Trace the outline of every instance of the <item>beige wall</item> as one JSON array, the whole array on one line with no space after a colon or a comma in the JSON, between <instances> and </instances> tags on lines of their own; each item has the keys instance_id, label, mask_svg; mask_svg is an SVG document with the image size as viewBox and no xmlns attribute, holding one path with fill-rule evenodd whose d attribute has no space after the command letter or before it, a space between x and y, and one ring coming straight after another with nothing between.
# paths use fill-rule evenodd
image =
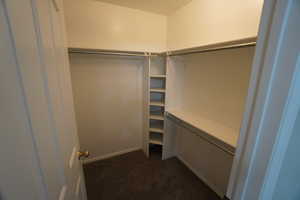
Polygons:
<instances>
[{"instance_id":1,"label":"beige wall","mask_svg":"<svg viewBox=\"0 0 300 200\"><path fill-rule=\"evenodd\" d=\"M233 0L228 1L222 0L194 0L189 3L168 16L161 15L102 2L91 0L64 0L65 6L65 14L69 47L86 48L123 50L138 51L148 51L159 52L161 51L195 47L220 42L241 39L249 37L255 37L257 34L263 0L243 0L245 1Z\"/></svg>"},{"instance_id":2,"label":"beige wall","mask_svg":"<svg viewBox=\"0 0 300 200\"><path fill-rule=\"evenodd\" d=\"M143 107L142 103L143 93L142 82L143 60L125 58L94 55L89 55L71 54L70 58L73 89L76 115L79 136L81 148L89 150L91 154L91 159L96 158L100 158L116 153L138 148L142 149L142 125Z\"/></svg>"},{"instance_id":3,"label":"beige wall","mask_svg":"<svg viewBox=\"0 0 300 200\"><path fill-rule=\"evenodd\" d=\"M91 150L92 157L99 157L133 148L140 148L142 144L142 96L143 92L141 80L143 76L141 69L142 61L117 57L109 57L73 54L71 58L71 68L76 111L80 140L83 149ZM180 86L167 89L176 91L178 98L168 98L173 102L181 104L181 108L232 128L238 131L242 117L250 73L253 48L238 49L184 56L174 64L180 63L179 70L170 73L176 73L176 79L172 80ZM167 18L164 16L90 0L64 0L66 9L66 18L69 43L70 47L146 51L164 51L166 47L166 38ZM246 0L242 4L236 0L231 1L233 5L226 4L216 0L193 0L192 2L168 17L168 44L170 48L184 48L223 41L255 36L257 31L258 19L260 14L261 0L250 1ZM220 12L226 5L226 14ZM222 24L225 20L227 22L226 26Z\"/></svg>"},{"instance_id":4,"label":"beige wall","mask_svg":"<svg viewBox=\"0 0 300 200\"><path fill-rule=\"evenodd\" d=\"M166 24L167 20L165 16L128 8L91 0L64 0L65 6L65 15L69 47L104 49L129 50L134 51L150 51L159 52L166 49Z\"/></svg>"},{"instance_id":5,"label":"beige wall","mask_svg":"<svg viewBox=\"0 0 300 200\"><path fill-rule=\"evenodd\" d=\"M245 100L247 95L248 86L251 70L252 59L254 54L254 47L249 47L245 48L195 54L184 56L184 71L182 75L183 80L182 105L182 109L188 112L216 122L233 129L239 132L241 122L244 109Z\"/></svg>"},{"instance_id":6,"label":"beige wall","mask_svg":"<svg viewBox=\"0 0 300 200\"><path fill-rule=\"evenodd\" d=\"M167 46L169 50L195 47L215 43L251 37L255 37L257 34L263 0L206 0L194 0L190 3L168 16L167 31Z\"/></svg>"}]
</instances>

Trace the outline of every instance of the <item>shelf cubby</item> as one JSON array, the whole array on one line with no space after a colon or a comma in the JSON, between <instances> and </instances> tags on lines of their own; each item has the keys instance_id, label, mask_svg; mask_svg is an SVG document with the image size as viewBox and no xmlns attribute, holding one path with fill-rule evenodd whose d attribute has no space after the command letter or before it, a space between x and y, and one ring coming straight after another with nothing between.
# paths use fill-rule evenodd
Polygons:
<instances>
[{"instance_id":1,"label":"shelf cubby","mask_svg":"<svg viewBox=\"0 0 300 200\"><path fill-rule=\"evenodd\" d=\"M164 132L164 124L162 120L160 120L150 119L149 126L150 127L149 130L150 132L154 132L163 134Z\"/></svg>"},{"instance_id":2,"label":"shelf cubby","mask_svg":"<svg viewBox=\"0 0 300 200\"><path fill-rule=\"evenodd\" d=\"M150 120L158 120L163 121L164 119L164 108L162 107L150 106Z\"/></svg>"},{"instance_id":3,"label":"shelf cubby","mask_svg":"<svg viewBox=\"0 0 300 200\"><path fill-rule=\"evenodd\" d=\"M165 103L165 93L157 92L151 92L151 89L150 92L150 106L157 106L164 107Z\"/></svg>"},{"instance_id":4,"label":"shelf cubby","mask_svg":"<svg viewBox=\"0 0 300 200\"><path fill-rule=\"evenodd\" d=\"M150 146L157 145L163 147L164 122L165 103L166 91L166 62L165 58L157 56L159 57L154 57L150 58L149 84L149 134L148 138L149 144L149 149L151 149Z\"/></svg>"},{"instance_id":5,"label":"shelf cubby","mask_svg":"<svg viewBox=\"0 0 300 200\"><path fill-rule=\"evenodd\" d=\"M151 144L163 145L163 136L160 134L155 133L151 132L150 131L149 139L150 137L149 142Z\"/></svg>"}]
</instances>

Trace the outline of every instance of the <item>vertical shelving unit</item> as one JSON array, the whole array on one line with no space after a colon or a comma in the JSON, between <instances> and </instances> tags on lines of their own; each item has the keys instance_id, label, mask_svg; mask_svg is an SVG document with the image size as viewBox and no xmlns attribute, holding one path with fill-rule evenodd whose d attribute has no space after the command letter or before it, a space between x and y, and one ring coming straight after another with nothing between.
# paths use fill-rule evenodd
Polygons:
<instances>
[{"instance_id":1,"label":"vertical shelving unit","mask_svg":"<svg viewBox=\"0 0 300 200\"><path fill-rule=\"evenodd\" d=\"M148 146L151 156L151 149L163 149L164 123L165 104L166 90L166 62L165 57L159 56L152 56L150 58L149 88L149 126L148 135L149 133L148 142ZM158 146L160 148L154 148Z\"/></svg>"}]
</instances>

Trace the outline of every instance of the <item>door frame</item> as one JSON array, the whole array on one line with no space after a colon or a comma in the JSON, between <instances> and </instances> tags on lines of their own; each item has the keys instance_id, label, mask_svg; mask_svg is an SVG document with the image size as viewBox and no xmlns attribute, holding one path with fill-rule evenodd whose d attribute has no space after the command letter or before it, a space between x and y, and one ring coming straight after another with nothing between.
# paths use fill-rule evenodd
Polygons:
<instances>
[{"instance_id":1,"label":"door frame","mask_svg":"<svg viewBox=\"0 0 300 200\"><path fill-rule=\"evenodd\" d=\"M293 124L295 117L295 113L292 108L296 105L298 110L300 105L295 103L299 93L296 87L292 87L300 82L298 77L293 80L294 76L287 76L284 74L278 74L276 62L278 53L281 48L282 38L284 34L284 29L286 24L287 12L291 4L292 0L265 0L258 38L250 84L242 127L231 175L227 196L234 200L245 199L250 199L248 192L260 194L268 191L263 186L273 181L270 177L280 169L280 166L275 168L270 167L269 161L272 157L271 163L283 158L287 140L281 142L276 138L281 138L282 134L287 132L290 133L290 128ZM38 177L34 189L45 195L45 176L40 174L46 174L40 160L36 137L33 133L28 133L30 137L26 138L30 143L29 147L24 146L23 152L32 153L27 156L32 158L36 164L35 168L31 168L32 173L35 172ZM279 77L292 80L289 92L285 92L278 88L274 88L275 84L274 77ZM11 80L19 79L17 84L21 87L22 92L20 94L24 99L28 99L28 94L24 93L24 88L29 88L30 85L23 81L22 73L16 71ZM278 126L275 135L268 135L268 130L274 130L274 127L265 127L275 115L278 122L281 126ZM30 120L35 117L28 111L28 107L32 102L25 102L21 110L27 110L24 115L23 120L27 122L30 126ZM275 99L269 98L276 93L284 95L283 101L278 105L278 109L274 110L269 110L270 106L276 104ZM15 58L17 65L27 65L21 61ZM14 57L19 56L15 48L12 53ZM258 177L255 182L250 180L254 177ZM15 146L11 145L11 151L14 151ZM10 37L14 38L13 32L10 32ZM272 141L267 144L264 142L269 139ZM275 151L281 147L281 152ZM2 155L9 157L13 155ZM5 55L2 51L0 55ZM48 199L50 194L47 194Z\"/></svg>"},{"instance_id":2,"label":"door frame","mask_svg":"<svg viewBox=\"0 0 300 200\"><path fill-rule=\"evenodd\" d=\"M228 188L227 195L230 199L237 200L243 199L244 200L262 199L273 192L281 165L287 149L289 140L291 136L296 118L300 107L299 103L300 89L299 64L294 66L294 73L283 73L277 68L285 66L278 65L279 55L283 51L289 51L283 48L283 40L287 26L290 8L293 0L265 0L261 19L255 56L253 62L251 79L248 94L246 106L239 139ZM286 87L286 91L277 85L280 79ZM276 96L281 98L271 98Z\"/></svg>"}]
</instances>

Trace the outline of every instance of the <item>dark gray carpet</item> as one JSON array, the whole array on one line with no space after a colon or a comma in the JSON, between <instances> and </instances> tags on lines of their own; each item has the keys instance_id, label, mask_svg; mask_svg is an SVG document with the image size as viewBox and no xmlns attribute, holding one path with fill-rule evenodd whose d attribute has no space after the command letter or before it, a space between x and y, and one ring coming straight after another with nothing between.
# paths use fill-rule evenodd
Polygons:
<instances>
[{"instance_id":1,"label":"dark gray carpet","mask_svg":"<svg viewBox=\"0 0 300 200\"><path fill-rule=\"evenodd\" d=\"M84 170L86 181L88 197L88 200L220 200L220 198L208 187L200 180L184 165L177 159L173 158L162 161L157 155L153 155L148 160L142 151L136 151L105 160L99 161L85 165Z\"/></svg>"}]
</instances>

